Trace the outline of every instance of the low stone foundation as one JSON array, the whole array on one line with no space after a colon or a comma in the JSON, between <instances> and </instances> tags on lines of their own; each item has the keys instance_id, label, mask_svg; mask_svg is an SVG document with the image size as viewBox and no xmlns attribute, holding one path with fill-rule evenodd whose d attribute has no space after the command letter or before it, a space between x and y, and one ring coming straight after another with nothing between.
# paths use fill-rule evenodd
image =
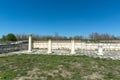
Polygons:
<instances>
[{"instance_id":1,"label":"low stone foundation","mask_svg":"<svg viewBox=\"0 0 120 80\"><path fill-rule=\"evenodd\" d=\"M98 55L97 53L99 52L96 50L76 50L76 54L70 54L71 51L67 49L63 49L59 50L61 49L56 49L52 50L52 53L48 54L47 51L47 49L33 49L32 52L28 52L27 50L23 51L12 52L4 54L0 54L0 56L6 56L16 54L20 55L21 54L43 54L47 55L45 54L50 55L76 55L80 56L81 55L85 55L90 57L97 58L97 57L103 59L108 58L114 60L120 60L120 51L105 51L104 50L103 55Z\"/></svg>"}]
</instances>

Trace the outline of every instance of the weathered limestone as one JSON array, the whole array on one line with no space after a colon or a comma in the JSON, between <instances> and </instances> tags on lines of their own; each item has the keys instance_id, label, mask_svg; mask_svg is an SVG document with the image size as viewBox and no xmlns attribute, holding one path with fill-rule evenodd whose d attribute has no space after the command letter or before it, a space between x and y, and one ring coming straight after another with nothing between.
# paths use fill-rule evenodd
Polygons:
<instances>
[{"instance_id":1,"label":"weathered limestone","mask_svg":"<svg viewBox=\"0 0 120 80\"><path fill-rule=\"evenodd\" d=\"M102 46L98 46L98 53L96 54L100 55L103 55L103 50Z\"/></svg>"},{"instance_id":2,"label":"weathered limestone","mask_svg":"<svg viewBox=\"0 0 120 80\"><path fill-rule=\"evenodd\" d=\"M48 52L46 53L49 53L47 54L52 53L52 43L50 39L48 42Z\"/></svg>"},{"instance_id":3,"label":"weathered limestone","mask_svg":"<svg viewBox=\"0 0 120 80\"><path fill-rule=\"evenodd\" d=\"M116 43L118 44L116 46L115 43L110 43L112 44L106 43L91 43L79 42L81 43L75 42L75 49L81 49L90 50L94 50L98 49L98 46L103 46L101 47L105 50L120 50L120 43ZM52 41L52 49L65 48L71 49L71 42L67 40L65 41ZM33 44L33 48L48 48L48 41L41 41L37 42L39 41L34 41Z\"/></svg>"},{"instance_id":4,"label":"weathered limestone","mask_svg":"<svg viewBox=\"0 0 120 80\"><path fill-rule=\"evenodd\" d=\"M71 45L72 43L71 49L71 53L69 54L75 54L75 44L74 40L71 40Z\"/></svg>"},{"instance_id":5,"label":"weathered limestone","mask_svg":"<svg viewBox=\"0 0 120 80\"><path fill-rule=\"evenodd\" d=\"M28 52L32 52L32 35L29 35L29 37L28 44L29 42L28 47Z\"/></svg>"}]
</instances>

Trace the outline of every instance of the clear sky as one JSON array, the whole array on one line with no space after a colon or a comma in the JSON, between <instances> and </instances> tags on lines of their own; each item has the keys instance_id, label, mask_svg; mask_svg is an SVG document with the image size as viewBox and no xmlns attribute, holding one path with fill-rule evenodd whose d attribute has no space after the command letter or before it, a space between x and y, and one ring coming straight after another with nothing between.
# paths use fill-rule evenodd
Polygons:
<instances>
[{"instance_id":1,"label":"clear sky","mask_svg":"<svg viewBox=\"0 0 120 80\"><path fill-rule=\"evenodd\" d=\"M31 34L50 35L54 35L55 32L58 32L60 36L61 35L68 36L81 35L85 35L85 36L93 32L103 33L107 33L116 35L120 35L120 0L0 0L0 36L5 35L9 33L20 34Z\"/></svg>"}]
</instances>

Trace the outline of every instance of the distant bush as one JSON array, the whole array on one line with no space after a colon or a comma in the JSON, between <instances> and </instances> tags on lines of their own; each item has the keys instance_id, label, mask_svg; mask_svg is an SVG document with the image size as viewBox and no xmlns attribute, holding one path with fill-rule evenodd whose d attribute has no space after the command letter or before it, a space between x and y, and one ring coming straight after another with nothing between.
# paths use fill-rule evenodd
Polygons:
<instances>
[{"instance_id":1,"label":"distant bush","mask_svg":"<svg viewBox=\"0 0 120 80\"><path fill-rule=\"evenodd\" d=\"M15 35L11 33L10 33L5 36L4 34L1 40L2 41L17 41L17 39Z\"/></svg>"}]
</instances>

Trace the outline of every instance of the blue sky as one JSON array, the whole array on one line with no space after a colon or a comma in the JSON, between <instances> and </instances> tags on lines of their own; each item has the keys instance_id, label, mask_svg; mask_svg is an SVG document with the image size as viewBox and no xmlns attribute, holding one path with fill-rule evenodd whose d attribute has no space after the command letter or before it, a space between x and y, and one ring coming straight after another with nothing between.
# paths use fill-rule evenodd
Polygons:
<instances>
[{"instance_id":1,"label":"blue sky","mask_svg":"<svg viewBox=\"0 0 120 80\"><path fill-rule=\"evenodd\" d=\"M60 36L61 35L68 36L81 35L85 36L93 32L103 33L107 33L116 35L120 35L120 0L0 0L0 37L9 33L20 34L31 34L50 35L54 35L55 32L58 32Z\"/></svg>"}]
</instances>

